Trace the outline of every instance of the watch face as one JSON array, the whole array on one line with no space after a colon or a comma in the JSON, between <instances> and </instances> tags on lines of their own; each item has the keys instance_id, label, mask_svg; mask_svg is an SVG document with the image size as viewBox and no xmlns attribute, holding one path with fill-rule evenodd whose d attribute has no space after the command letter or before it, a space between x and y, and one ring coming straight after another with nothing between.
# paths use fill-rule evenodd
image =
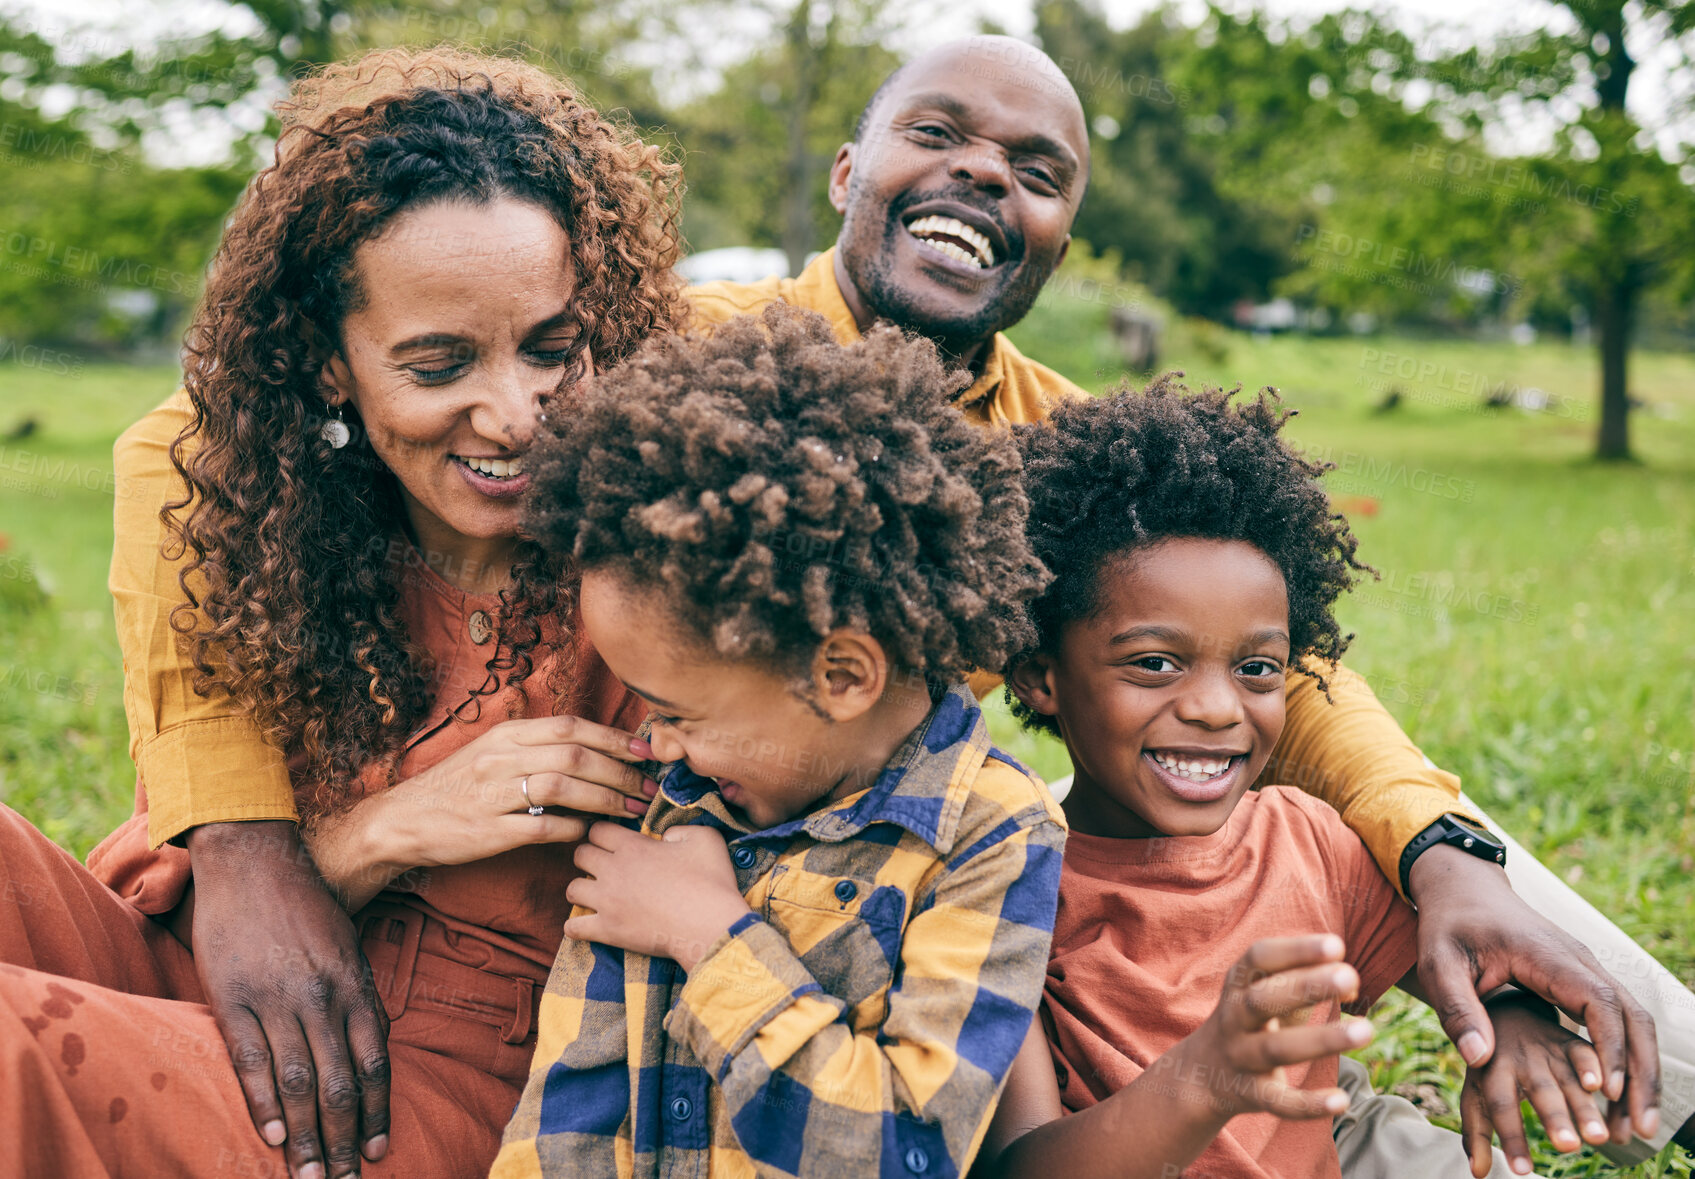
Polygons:
<instances>
[{"instance_id":1,"label":"watch face","mask_svg":"<svg viewBox=\"0 0 1695 1179\"><path fill-rule=\"evenodd\" d=\"M1496 837L1486 829L1475 823L1460 817L1449 816L1450 820L1459 831L1491 849L1504 850L1504 844Z\"/></svg>"}]
</instances>

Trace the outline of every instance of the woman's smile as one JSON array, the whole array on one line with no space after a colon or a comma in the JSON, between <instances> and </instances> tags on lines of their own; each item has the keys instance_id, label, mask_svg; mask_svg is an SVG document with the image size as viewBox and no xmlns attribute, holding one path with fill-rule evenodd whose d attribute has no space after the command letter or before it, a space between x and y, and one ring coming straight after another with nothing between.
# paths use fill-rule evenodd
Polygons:
<instances>
[{"instance_id":1,"label":"woman's smile","mask_svg":"<svg viewBox=\"0 0 1695 1179\"><path fill-rule=\"evenodd\" d=\"M516 456L505 459L470 457L449 454L449 461L461 474L468 486L478 493L493 499L510 499L521 495L530 485L530 476L523 471L522 458Z\"/></svg>"}]
</instances>

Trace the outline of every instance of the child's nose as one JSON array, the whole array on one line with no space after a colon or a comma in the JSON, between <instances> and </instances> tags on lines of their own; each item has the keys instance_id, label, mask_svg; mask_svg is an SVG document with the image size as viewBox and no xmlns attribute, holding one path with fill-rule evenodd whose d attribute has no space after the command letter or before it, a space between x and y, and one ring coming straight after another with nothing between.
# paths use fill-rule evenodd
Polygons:
<instances>
[{"instance_id":1,"label":"child's nose","mask_svg":"<svg viewBox=\"0 0 1695 1179\"><path fill-rule=\"evenodd\" d=\"M650 731L649 743L654 752L656 760L667 763L683 760L684 756L682 744L669 728L655 724Z\"/></svg>"},{"instance_id":2,"label":"child's nose","mask_svg":"<svg viewBox=\"0 0 1695 1179\"><path fill-rule=\"evenodd\" d=\"M1180 720L1211 729L1222 729L1241 722L1245 718L1237 688L1227 669L1220 672L1193 676L1177 702L1177 714Z\"/></svg>"}]
</instances>

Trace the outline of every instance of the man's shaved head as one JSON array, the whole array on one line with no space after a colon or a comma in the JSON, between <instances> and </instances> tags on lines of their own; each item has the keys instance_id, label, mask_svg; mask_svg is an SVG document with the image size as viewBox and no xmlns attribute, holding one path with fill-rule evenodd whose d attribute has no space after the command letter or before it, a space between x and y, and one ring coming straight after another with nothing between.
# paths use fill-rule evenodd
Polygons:
<instances>
[{"instance_id":1,"label":"man's shaved head","mask_svg":"<svg viewBox=\"0 0 1695 1179\"><path fill-rule=\"evenodd\" d=\"M994 333L1021 320L1064 255L1089 170L1089 139L1082 105L1064 72L1040 50L1008 36L974 36L931 49L894 71L879 87L860 116L853 142L840 148L831 176L831 201L845 217L837 252L838 280L858 320L885 318L932 338L961 359L974 362Z\"/></svg>"},{"instance_id":2,"label":"man's shaved head","mask_svg":"<svg viewBox=\"0 0 1695 1179\"><path fill-rule=\"evenodd\" d=\"M864 107L855 125L854 141L859 142L873 125L877 109L885 97L899 86L904 76L913 69L962 59L981 70L1009 71L1028 70L1024 83L1032 88L1049 90L1056 95L1068 95L1074 105L1079 127L1085 122L1082 105L1069 79L1055 62L1043 51L1013 37L983 34L952 41L929 50L891 72L878 87ZM1086 131L1082 142L1088 146Z\"/></svg>"}]
</instances>

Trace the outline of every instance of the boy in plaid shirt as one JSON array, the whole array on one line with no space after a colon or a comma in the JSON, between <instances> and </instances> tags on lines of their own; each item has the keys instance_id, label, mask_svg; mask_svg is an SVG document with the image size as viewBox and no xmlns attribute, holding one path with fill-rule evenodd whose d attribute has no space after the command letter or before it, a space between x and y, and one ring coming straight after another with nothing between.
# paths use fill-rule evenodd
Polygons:
<instances>
[{"instance_id":1,"label":"boy in plaid shirt","mask_svg":"<svg viewBox=\"0 0 1695 1179\"><path fill-rule=\"evenodd\" d=\"M1041 995L1065 830L1046 788L991 744L964 675L973 666L995 667L1033 637L1022 608L1048 578L1028 549L1017 453L1007 434L973 429L947 402L961 383L942 369L932 346L881 328L843 349L820 317L778 306L697 340L659 339L574 407L569 426L535 451L530 533L579 565L581 623L608 666L651 706L654 759L674 763L638 832L606 822L592 828L567 895L577 904L543 1001L536 1061L492 1174L963 1175Z\"/></svg>"}]
</instances>

